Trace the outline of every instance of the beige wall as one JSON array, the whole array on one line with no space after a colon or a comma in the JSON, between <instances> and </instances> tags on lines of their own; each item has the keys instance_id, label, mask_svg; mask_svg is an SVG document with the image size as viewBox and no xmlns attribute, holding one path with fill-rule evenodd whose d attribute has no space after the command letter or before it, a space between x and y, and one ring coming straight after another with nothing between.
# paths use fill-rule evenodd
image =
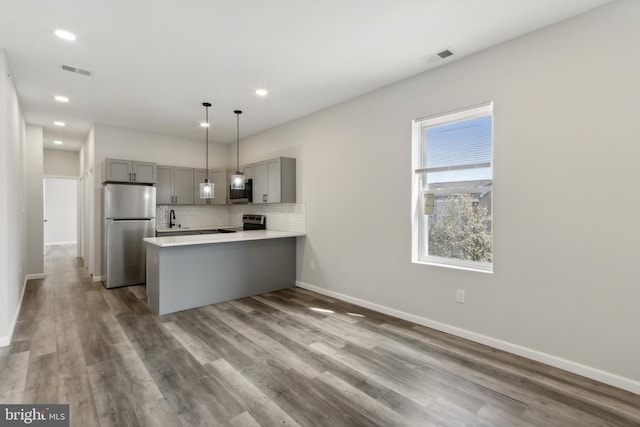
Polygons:
<instances>
[{"instance_id":1,"label":"beige wall","mask_svg":"<svg viewBox=\"0 0 640 427\"><path fill-rule=\"evenodd\" d=\"M25 220L27 225L26 230L26 272L30 278L44 278L44 223L43 164L43 127L33 125L26 125L25 162Z\"/></svg>"},{"instance_id":2,"label":"beige wall","mask_svg":"<svg viewBox=\"0 0 640 427\"><path fill-rule=\"evenodd\" d=\"M76 151L44 149L44 175L50 176L67 177L78 177L80 174L80 153Z\"/></svg>"},{"instance_id":3,"label":"beige wall","mask_svg":"<svg viewBox=\"0 0 640 427\"><path fill-rule=\"evenodd\" d=\"M640 340L636 339L640 316L639 226L640 199L636 195L640 132L635 120L640 108L640 57L638 53L640 2L620 1L491 49L243 140L244 163L280 154L298 157L298 200L306 203L308 235L298 251L298 277L300 284L371 305L452 332L640 392ZM490 274L411 264L411 120L494 101L494 226L494 274ZM456 289L466 290L466 304L456 303ZM314 259L316 270L308 268Z\"/></svg>"}]
</instances>

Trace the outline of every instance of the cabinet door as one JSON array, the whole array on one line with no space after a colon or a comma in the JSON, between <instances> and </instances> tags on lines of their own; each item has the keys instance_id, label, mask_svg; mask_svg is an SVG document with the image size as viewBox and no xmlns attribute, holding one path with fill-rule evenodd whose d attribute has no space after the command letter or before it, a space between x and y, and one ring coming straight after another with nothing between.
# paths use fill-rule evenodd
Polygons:
<instances>
[{"instance_id":1,"label":"cabinet door","mask_svg":"<svg viewBox=\"0 0 640 427\"><path fill-rule=\"evenodd\" d=\"M105 159L105 176L103 180L113 182L129 182L132 177L132 162L128 160L110 159Z\"/></svg>"},{"instance_id":2,"label":"cabinet door","mask_svg":"<svg viewBox=\"0 0 640 427\"><path fill-rule=\"evenodd\" d=\"M280 160L280 169L279 173L280 179L279 185L280 197L280 203L296 203L296 159L283 157Z\"/></svg>"},{"instance_id":3,"label":"cabinet door","mask_svg":"<svg viewBox=\"0 0 640 427\"><path fill-rule=\"evenodd\" d=\"M177 204L194 204L194 172L192 168L187 168L175 167L173 170L173 190L174 202Z\"/></svg>"},{"instance_id":4,"label":"cabinet door","mask_svg":"<svg viewBox=\"0 0 640 427\"><path fill-rule=\"evenodd\" d=\"M227 204L227 189L226 170L219 170L217 171L210 171L209 178L210 176L210 180L214 185L214 197L212 200L211 204L219 205L223 205Z\"/></svg>"},{"instance_id":5,"label":"cabinet door","mask_svg":"<svg viewBox=\"0 0 640 427\"><path fill-rule=\"evenodd\" d=\"M172 182L173 168L168 166L157 166L156 200L156 204L170 204L174 203L173 197L172 186Z\"/></svg>"},{"instance_id":6,"label":"cabinet door","mask_svg":"<svg viewBox=\"0 0 640 427\"><path fill-rule=\"evenodd\" d=\"M142 183L156 183L156 164L149 162L144 162L132 161L132 170L133 174L131 180L135 182Z\"/></svg>"},{"instance_id":7,"label":"cabinet door","mask_svg":"<svg viewBox=\"0 0 640 427\"><path fill-rule=\"evenodd\" d=\"M268 197L268 178L267 163L265 160L264 162L254 163L253 166L253 203L256 204L267 203Z\"/></svg>"},{"instance_id":8,"label":"cabinet door","mask_svg":"<svg viewBox=\"0 0 640 427\"><path fill-rule=\"evenodd\" d=\"M276 159L269 160L265 163L267 163L267 203L281 203L281 163L280 158Z\"/></svg>"}]
</instances>

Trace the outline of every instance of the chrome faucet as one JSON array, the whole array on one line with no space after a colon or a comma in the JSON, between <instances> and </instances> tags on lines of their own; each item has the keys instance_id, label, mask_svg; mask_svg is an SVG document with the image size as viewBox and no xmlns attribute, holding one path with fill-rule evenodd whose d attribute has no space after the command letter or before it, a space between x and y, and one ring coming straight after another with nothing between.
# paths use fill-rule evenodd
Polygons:
<instances>
[{"instance_id":1,"label":"chrome faucet","mask_svg":"<svg viewBox=\"0 0 640 427\"><path fill-rule=\"evenodd\" d=\"M169 219L169 228L171 228L175 226L176 225L175 223L176 215L175 217L175 212L172 208L172 210L170 210Z\"/></svg>"}]
</instances>

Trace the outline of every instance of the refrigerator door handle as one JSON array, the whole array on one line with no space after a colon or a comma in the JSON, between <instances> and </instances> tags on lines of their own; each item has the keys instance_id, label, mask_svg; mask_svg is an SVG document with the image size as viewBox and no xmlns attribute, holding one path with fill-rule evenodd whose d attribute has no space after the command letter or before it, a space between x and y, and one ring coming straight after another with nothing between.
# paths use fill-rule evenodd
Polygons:
<instances>
[{"instance_id":1,"label":"refrigerator door handle","mask_svg":"<svg viewBox=\"0 0 640 427\"><path fill-rule=\"evenodd\" d=\"M112 218L109 220L116 222L133 222L146 221L150 221L154 219L152 218L130 218L122 219L116 218Z\"/></svg>"}]
</instances>

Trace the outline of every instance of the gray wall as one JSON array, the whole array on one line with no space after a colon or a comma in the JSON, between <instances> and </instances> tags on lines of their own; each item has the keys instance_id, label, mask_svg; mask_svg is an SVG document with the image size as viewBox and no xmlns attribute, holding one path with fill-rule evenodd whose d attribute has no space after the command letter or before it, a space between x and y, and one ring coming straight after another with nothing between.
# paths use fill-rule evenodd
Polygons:
<instances>
[{"instance_id":1,"label":"gray wall","mask_svg":"<svg viewBox=\"0 0 640 427\"><path fill-rule=\"evenodd\" d=\"M243 140L243 163L280 155L298 158L298 200L306 203L308 235L298 252L298 277L300 284L359 301L463 335L640 392L640 342L637 331L640 320L639 228L636 223L640 205L637 194L640 131L635 121L640 109L640 57L638 53L640 2L620 1L491 49ZM483 103L495 102L494 274L411 264L411 120ZM456 304L456 289L466 289L466 304ZM312 259L317 269L308 268Z\"/></svg>"},{"instance_id":2,"label":"gray wall","mask_svg":"<svg viewBox=\"0 0 640 427\"><path fill-rule=\"evenodd\" d=\"M26 256L24 211L25 207L25 197L24 164L25 126L16 91L12 81L4 50L0 49L0 219L0 287L0 346L8 345L17 317L25 276Z\"/></svg>"}]
</instances>

